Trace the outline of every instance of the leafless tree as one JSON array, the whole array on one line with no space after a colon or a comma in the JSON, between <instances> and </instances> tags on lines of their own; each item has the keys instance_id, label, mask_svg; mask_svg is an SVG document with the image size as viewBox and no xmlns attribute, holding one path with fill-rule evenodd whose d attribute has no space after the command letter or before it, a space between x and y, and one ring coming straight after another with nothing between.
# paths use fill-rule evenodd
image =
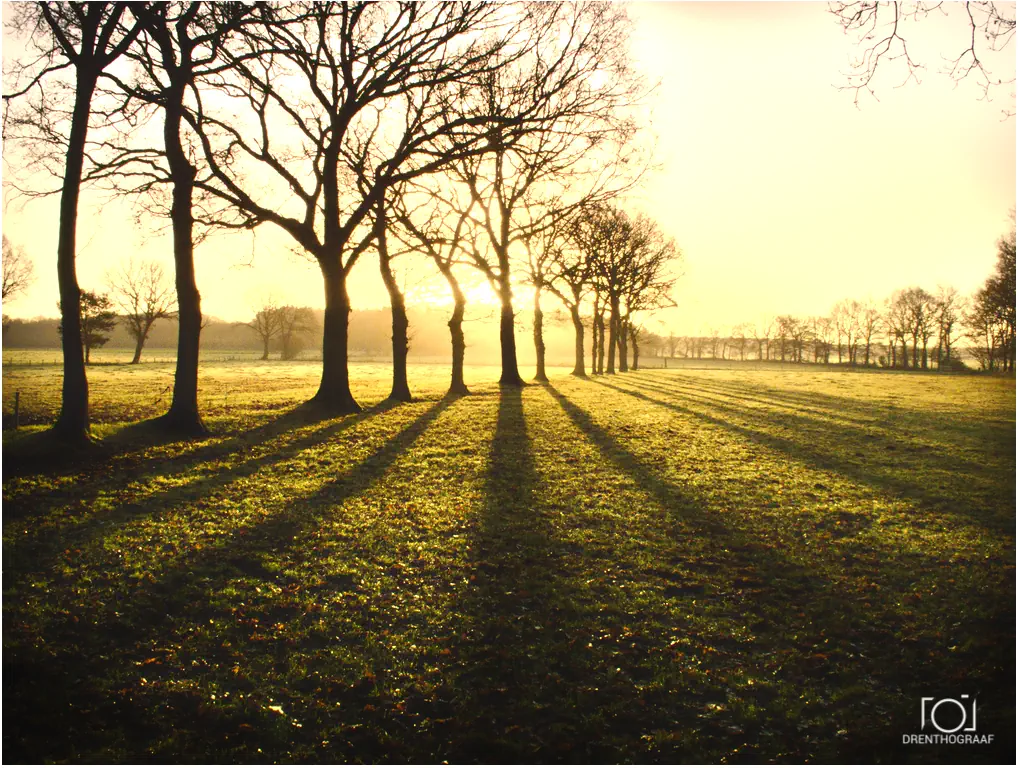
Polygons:
<instances>
[{"instance_id":1,"label":"leafless tree","mask_svg":"<svg viewBox=\"0 0 1020 768\"><path fill-rule=\"evenodd\" d=\"M631 70L626 57L628 25L622 8L597 2L532 5L531 19L533 42L528 55L492 74L483 84L477 99L505 120L488 132L489 152L464 159L454 166L457 179L468 188L476 207L470 221L480 236L472 237L471 256L500 298L501 385L523 384L517 368L512 293L512 249L578 206L614 196L635 182L641 167L633 157L641 149L633 140L636 126L626 113L641 96L641 79Z\"/></svg>"},{"instance_id":2,"label":"leafless tree","mask_svg":"<svg viewBox=\"0 0 1020 768\"><path fill-rule=\"evenodd\" d=\"M9 81L11 90L4 94L4 137L28 142L31 151L58 148L63 160L57 176L61 178L58 235L57 271L62 317L63 380L61 410L54 428L55 434L74 443L89 441L88 385L81 336L81 304L75 264L78 207L94 93L102 73L130 47L139 33L139 24L126 23L127 2L40 2L11 5L7 28L25 37L29 52L24 60L15 64Z\"/></svg>"},{"instance_id":3,"label":"leafless tree","mask_svg":"<svg viewBox=\"0 0 1020 768\"><path fill-rule=\"evenodd\" d=\"M881 329L882 323L882 314L871 300L858 304L857 320L856 324L859 330L860 338L864 345L865 358L864 363L867 367L871 362L871 352L874 339Z\"/></svg>"},{"instance_id":4,"label":"leafless tree","mask_svg":"<svg viewBox=\"0 0 1020 768\"><path fill-rule=\"evenodd\" d=\"M770 342L774 332L776 322L774 318L770 316L763 316L761 320L753 326L753 336L758 347L758 360L766 360L770 359Z\"/></svg>"},{"instance_id":5,"label":"leafless tree","mask_svg":"<svg viewBox=\"0 0 1020 768\"><path fill-rule=\"evenodd\" d=\"M460 207L449 203L450 191L443 188L442 179L433 177L424 177L408 183L401 194L394 194L391 221L399 224L391 230L407 249L421 249L434 263L449 286L454 306L448 325L451 336L452 355L450 395L461 396L469 394L464 379L464 364L466 344L463 328L466 305L466 298L455 272L455 267L462 263L462 246L467 218L471 214L470 205Z\"/></svg>"},{"instance_id":6,"label":"leafless tree","mask_svg":"<svg viewBox=\"0 0 1020 768\"><path fill-rule=\"evenodd\" d=\"M830 361L834 329L834 325L831 315L827 317L816 317L812 318L811 323L812 334L815 342L815 349L814 356L815 362L821 361L827 365Z\"/></svg>"},{"instance_id":7,"label":"leafless tree","mask_svg":"<svg viewBox=\"0 0 1020 768\"><path fill-rule=\"evenodd\" d=\"M196 180L196 185L247 214L249 226L268 221L284 230L319 263L325 290L322 379L313 401L336 413L360 410L349 386L347 338L350 308L346 277L373 240L372 215L388 187L443 168L463 155L485 151L485 134L475 129L501 120L485 110L469 113L460 107L479 79L521 54L509 46L516 33L517 9L493 4L429 4L401 3L295 3L274 7L274 16L256 31L246 27L246 47L228 50L236 66L220 82L218 104L207 98L197 116L209 178ZM234 115L242 111L248 118L238 121Z\"/></svg>"},{"instance_id":8,"label":"leafless tree","mask_svg":"<svg viewBox=\"0 0 1020 768\"><path fill-rule=\"evenodd\" d=\"M953 362L953 346L957 342L966 309L964 299L955 288L948 286L939 286L934 297L934 310L938 333L937 348L937 363L940 370L951 367Z\"/></svg>"},{"instance_id":9,"label":"leafless tree","mask_svg":"<svg viewBox=\"0 0 1020 768\"><path fill-rule=\"evenodd\" d=\"M273 298L266 298L256 310L253 319L245 324L256 333L263 345L261 360L269 360L272 341L281 335L281 308Z\"/></svg>"},{"instance_id":10,"label":"leafless tree","mask_svg":"<svg viewBox=\"0 0 1020 768\"><path fill-rule=\"evenodd\" d=\"M671 295L676 278L675 270L680 258L680 252L674 240L664 235L656 223L638 216L628 254L629 258L624 274L620 319L621 339L627 336L632 346L633 369L636 369L639 357L637 345L639 336L634 320L635 314L646 313L677 306ZM626 347L620 344L621 370L625 370Z\"/></svg>"},{"instance_id":11,"label":"leafless tree","mask_svg":"<svg viewBox=\"0 0 1020 768\"><path fill-rule=\"evenodd\" d=\"M302 349L307 338L319 330L315 313L310 307L299 307L291 305L285 305L278 309L279 323L278 321L281 352L281 359L287 361L295 359Z\"/></svg>"},{"instance_id":12,"label":"leafless tree","mask_svg":"<svg viewBox=\"0 0 1020 768\"><path fill-rule=\"evenodd\" d=\"M912 368L927 368L928 356L928 343L935 330L935 315L934 298L926 291L918 287L912 287L902 292L902 300L905 304L909 319L909 329L912 345Z\"/></svg>"},{"instance_id":13,"label":"leafless tree","mask_svg":"<svg viewBox=\"0 0 1020 768\"><path fill-rule=\"evenodd\" d=\"M13 246L5 234L2 240L2 294L0 298L4 301L14 298L28 288L34 280L34 266L32 262L25 254L22 248Z\"/></svg>"},{"instance_id":14,"label":"leafless tree","mask_svg":"<svg viewBox=\"0 0 1020 768\"><path fill-rule=\"evenodd\" d=\"M901 353L899 367L908 368L907 339L911 331L911 315L908 298L904 291L900 290L893 293L886 302L886 310L883 318L889 341L891 367L897 367L897 345L899 345Z\"/></svg>"},{"instance_id":15,"label":"leafless tree","mask_svg":"<svg viewBox=\"0 0 1020 768\"><path fill-rule=\"evenodd\" d=\"M546 283L549 291L560 300L570 313L575 339L573 375L582 378L586 377L584 338L584 323L582 319L582 304L594 287L594 265L581 246L574 233L582 236L579 222L584 215L584 208L578 208L571 220L563 220L564 226L560 232L564 236L553 242L550 249L552 258L551 273ZM598 368L597 357L598 337L593 327L593 345L592 374L596 374ZM594 313L598 308L597 301L593 301L593 321L597 323Z\"/></svg>"},{"instance_id":16,"label":"leafless tree","mask_svg":"<svg viewBox=\"0 0 1020 768\"><path fill-rule=\"evenodd\" d=\"M149 261L136 265L132 259L115 271L108 273L107 282L114 296L114 301L121 311L123 320L135 342L132 364L139 363L144 345L156 320L176 318L174 291L167 281L162 268L157 262Z\"/></svg>"}]
</instances>

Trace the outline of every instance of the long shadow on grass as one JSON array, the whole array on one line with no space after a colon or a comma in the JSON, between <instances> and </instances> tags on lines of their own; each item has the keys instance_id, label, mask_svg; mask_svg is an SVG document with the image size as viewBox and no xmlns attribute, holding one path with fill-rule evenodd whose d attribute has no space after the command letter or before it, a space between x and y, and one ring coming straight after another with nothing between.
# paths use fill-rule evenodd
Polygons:
<instances>
[{"instance_id":1,"label":"long shadow on grass","mask_svg":"<svg viewBox=\"0 0 1020 768\"><path fill-rule=\"evenodd\" d=\"M742 387L713 388L711 384L701 387L696 382L670 381L642 376L626 378L627 382L640 389L671 397L682 398L685 402L729 412L741 419L794 430L799 435L811 434L811 442L819 441L837 449L841 447L856 457L865 457L865 450L875 453L881 464L886 465L890 459L919 459L928 464L941 464L941 469L958 474L962 471L984 474L988 471L987 463L967 459L960 455L965 449L987 451L989 443L1012 447L1013 431L996 426L990 427L978 420L976 424L963 418L912 410L903 407L878 415L884 404L866 408L857 401L823 395L823 403L831 403L832 411L788 403L778 390L768 399L752 397ZM761 403L765 408L751 406L749 402Z\"/></svg>"},{"instance_id":2,"label":"long shadow on grass","mask_svg":"<svg viewBox=\"0 0 1020 768\"><path fill-rule=\"evenodd\" d=\"M480 515L472 547L475 572L462 604L466 622L451 683L455 691L457 732L442 757L454 762L509 762L590 761L593 757L585 750L598 733L591 719L576 708L576 689L583 684L595 685L604 671L590 669L581 645L575 648L562 627L577 623L578 601L566 567L564 543L555 537L545 504L538 494L541 479L531 447L520 388L505 388L501 391L497 421L485 483L485 506Z\"/></svg>"},{"instance_id":3,"label":"long shadow on grass","mask_svg":"<svg viewBox=\"0 0 1020 768\"><path fill-rule=\"evenodd\" d=\"M337 437L363 421L394 408L393 402L385 401L375 408L294 434L292 430L317 422L320 416L304 409L291 412L245 435L189 453L183 459L174 457L162 462L154 462L147 469L130 475L133 482L155 477L171 479L186 473L203 462L217 462L215 468L196 479L158 491L131 495L97 513L92 506L100 494L111 489L108 473L89 473L84 489L74 482L58 492L48 491L44 484L39 492L23 494L15 500L5 501L5 522L15 521L25 531L4 547L4 556L10 558L8 570L24 576L51 567L53 558L63 551L85 548L98 537L109 535L118 527L139 519L159 514L173 506L200 500L231 483L248 478L272 465L293 457L305 450ZM59 520L40 525L31 518L52 508L62 494L78 509L89 514L81 523Z\"/></svg>"},{"instance_id":4,"label":"long shadow on grass","mask_svg":"<svg viewBox=\"0 0 1020 768\"><path fill-rule=\"evenodd\" d=\"M942 411L934 412L913 408L903 396L892 395L894 399L866 401L817 391L793 391L766 385L756 380L737 381L679 376L652 371L641 371L641 377L656 381L661 384L672 384L689 388L701 393L713 393L725 397L736 397L749 402L757 402L770 406L802 410L829 418L851 419L864 423L874 421L878 413L886 409L896 412L896 418L911 421L910 427L919 426L925 431L941 431L954 432L961 438L973 437L976 431L997 433L1011 430L1015 422L994 417L977 415L966 411ZM846 375L895 376L895 373L873 372L869 374L850 374ZM943 383L939 379L933 378L931 384ZM808 375L826 371L804 371Z\"/></svg>"},{"instance_id":5,"label":"long shadow on grass","mask_svg":"<svg viewBox=\"0 0 1020 768\"><path fill-rule=\"evenodd\" d=\"M1012 528L1013 521L994 509L973 509L969 500L950 499L939 489L913 479L913 474L923 478L923 472L907 473L876 453L878 449L870 446L875 437L868 432L845 427L832 429L808 417L785 414L781 417L711 400L701 400L703 404L716 410L721 415L717 416L661 398L683 397L689 401L698 401L697 394L687 392L681 393L637 379L628 381L634 390L603 381L596 381L599 385L660 407L721 427L746 439L816 468L837 472L856 482L921 502L926 505L952 514L964 516L977 524L994 531L1005 531ZM915 452L912 457L922 472L926 465L950 478L960 471L963 463L955 457L927 453L923 458ZM971 470L987 484L997 487L999 478L984 466L973 464ZM778 425L788 426L787 436L781 436L767 430ZM866 458L865 449L874 454L869 466L858 461ZM736 423L737 418L756 426L746 426Z\"/></svg>"},{"instance_id":6,"label":"long shadow on grass","mask_svg":"<svg viewBox=\"0 0 1020 768\"><path fill-rule=\"evenodd\" d=\"M201 628L218 620L230 621L231 613L211 601L232 580L244 578L273 582L277 577L263 565L265 556L299 546L301 537L346 500L370 488L452 402L444 399L397 433L364 461L348 469L306 497L293 499L259 523L209 546L171 561L149 581L137 583L112 604L96 604L94 596L82 595L76 611L65 610L64 622L47 627L47 636L5 635L4 738L5 757L15 762L88 761L118 743L128 754L112 753L118 760L174 762L184 756L251 762L285 756L303 734L255 704L229 709L208 704L196 687L137 687L145 660L156 648L183 648ZM205 667L237 659L227 646L217 649L222 658L196 659ZM174 751L147 751L172 734L175 740ZM269 650L285 664L288 647L282 639ZM309 727L306 738L314 740L316 731ZM246 743L243 733L254 735Z\"/></svg>"},{"instance_id":7,"label":"long shadow on grass","mask_svg":"<svg viewBox=\"0 0 1020 768\"><path fill-rule=\"evenodd\" d=\"M762 663L771 668L774 682L788 691L813 691L821 702L837 694L840 698L840 720L834 722L828 709L802 710L795 696L770 709L769 699L746 702L769 718L747 725L740 741L769 743L763 754L783 754L785 759L837 759L841 761L919 758L899 749L899 727L909 722L906 713L889 712L889 719L880 724L874 721L874 705L897 698L897 691L924 690L933 685L931 659L939 654L938 644L909 645L895 641L900 621L890 613L903 609L877 596L854 594L831 582L820 569L788 559L752 529L746 532L729 525L730 521L708 515L698 502L634 455L563 394L547 384L547 388L577 427L592 441L607 460L627 474L668 513L710 540L719 557L689 566L702 572L695 596L698 602L735 598L745 624L757 637L756 649L738 644L729 647L730 667L747 671L742 674L763 674ZM970 668L971 680L1000 705L1009 701L1009 691L1000 696L995 680L1004 663L1004 653ZM702 759L716 759L732 750L734 739L703 724ZM647 711L645 728L670 728L661 711ZM852 734L854 741L835 742L833 732L842 726ZM872 681L869 694L859 685L862 679ZM665 750L662 756L675 759L684 754ZM769 693L769 686L753 689L760 694ZM759 760L762 753L751 752L748 756Z\"/></svg>"}]
</instances>

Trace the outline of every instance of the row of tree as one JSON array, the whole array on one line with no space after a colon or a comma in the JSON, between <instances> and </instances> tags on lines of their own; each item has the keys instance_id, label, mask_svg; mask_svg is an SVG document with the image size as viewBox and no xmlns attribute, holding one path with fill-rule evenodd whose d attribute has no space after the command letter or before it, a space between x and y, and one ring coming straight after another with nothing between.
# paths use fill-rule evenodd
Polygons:
<instances>
[{"instance_id":1,"label":"row of tree","mask_svg":"<svg viewBox=\"0 0 1020 768\"><path fill-rule=\"evenodd\" d=\"M738 324L727 337L718 333L697 337L671 335L656 338L657 346L671 357L747 359L885 366L894 368L943 369L962 366L961 352L966 352L985 370L1015 371L1016 350L1016 226L999 241L996 269L972 298L963 296L953 287L939 287L933 294L917 286L896 291L881 304L847 299L838 302L828 316L803 318L788 315L766 318L759 324Z\"/></svg>"},{"instance_id":2,"label":"row of tree","mask_svg":"<svg viewBox=\"0 0 1020 768\"><path fill-rule=\"evenodd\" d=\"M5 99L5 142L15 142L33 161L31 168L48 167L62 184L57 256L64 357L62 407L55 429L66 438L88 439L88 388L80 339L81 305L75 267L78 198L83 184L92 182L145 201L149 211L171 219L179 334L173 402L162 422L174 431L204 433L197 402L198 347L202 316L194 269L194 244L211 227L248 228L274 223L318 263L324 282L323 367L315 402L337 413L359 410L348 383L348 275L360 257L374 250L393 307L394 398L409 399L406 377L407 321L392 262L408 253L427 253L450 283L455 309L450 325L455 364L451 391L464 391L456 360L463 360L463 299L452 267L465 262L484 273L501 302L501 384L520 385L513 331L512 287L526 262L537 294L555 282L544 266L569 245L610 264L577 282L593 291L596 318L608 312L609 344L624 362L630 314L662 302L638 297L642 281L651 294L663 292L664 271L624 279L603 241L583 245L581 208L603 219L617 218L634 237L617 235L635 253L660 246L637 246L640 237L663 243L651 224L605 207L607 201L633 186L646 164L635 120L643 86L627 60L628 21L621 6L598 3L501 4L475 3L210 3L40 2L13 6L8 29L24 37L31 53L10 68ZM575 307L586 296L570 292Z\"/></svg>"}]
</instances>

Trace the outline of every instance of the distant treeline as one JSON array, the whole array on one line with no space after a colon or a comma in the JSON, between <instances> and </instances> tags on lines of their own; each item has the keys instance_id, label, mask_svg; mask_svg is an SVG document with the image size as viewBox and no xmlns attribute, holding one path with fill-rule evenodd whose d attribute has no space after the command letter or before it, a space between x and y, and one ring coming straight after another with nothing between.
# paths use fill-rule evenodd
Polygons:
<instances>
[{"instance_id":1,"label":"distant treeline","mask_svg":"<svg viewBox=\"0 0 1020 768\"><path fill-rule=\"evenodd\" d=\"M450 360L448 307L422 308L409 307L411 357L442 361ZM387 309L355 310L350 317L350 346L353 356L388 360L392 353L392 313ZM231 350L262 351L262 342L258 333L245 323L208 318L201 334L201 345L204 350ZM3 339L5 348L59 349L58 319L54 318L8 319ZM493 307L490 313L481 313L473 319L469 318L465 325L469 360L476 364L490 364L499 362L499 347L491 341L499 322L498 308ZM550 313L547 346L551 364L567 364L572 361L574 339L564 313ZM177 325L175 320L161 319L154 322L146 344L146 350L175 349L177 344ZM111 333L105 348L131 349L136 345L125 322L118 322ZM320 359L321 330L312 333L300 358ZM322 324L323 309L311 309L319 330ZM521 321L516 332L524 338L530 334L530 329ZM522 359L531 363L528 346L522 344ZM271 350L276 357L281 354L279 342L274 340Z\"/></svg>"},{"instance_id":2,"label":"distant treeline","mask_svg":"<svg viewBox=\"0 0 1020 768\"><path fill-rule=\"evenodd\" d=\"M763 318L758 324L745 323L734 326L728 334L713 330L706 336L647 336L644 347L652 346L671 357L769 360L924 369L966 369L964 358L973 359L982 370L1014 372L1016 354L1016 234L1015 227L998 242L998 261L994 272L973 296L961 295L955 288L940 286L934 294L916 286L896 291L880 304L849 299L837 302L829 315L804 318L787 315Z\"/></svg>"}]
</instances>

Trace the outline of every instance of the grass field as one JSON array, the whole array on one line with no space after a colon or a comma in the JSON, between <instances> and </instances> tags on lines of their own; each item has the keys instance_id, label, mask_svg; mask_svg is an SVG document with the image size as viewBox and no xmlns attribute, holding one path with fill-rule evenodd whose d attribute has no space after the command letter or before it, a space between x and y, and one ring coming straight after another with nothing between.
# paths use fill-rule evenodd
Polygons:
<instances>
[{"instance_id":1,"label":"grass field","mask_svg":"<svg viewBox=\"0 0 1020 768\"><path fill-rule=\"evenodd\" d=\"M445 367L411 367L414 404L385 404L389 368L367 365L351 369L364 414L323 420L296 406L315 392L318 364L225 363L204 367L200 400L214 436L201 442L163 442L131 422L159 414L167 405L170 365L102 366L90 371L96 429L103 439L90 456L41 457L41 425L5 434L3 494L4 757L6 761L748 762L1013 762L1015 745L1015 384L999 378L805 371L646 371L580 382L555 369L550 385L500 391L495 369L469 368L470 398L444 400ZM960 697L977 697L979 734L995 734L992 745L904 746L901 735L918 732L921 697ZM20 366L4 370L4 411L19 390L24 422L42 425L55 415L60 383L52 368Z\"/></svg>"}]
</instances>

